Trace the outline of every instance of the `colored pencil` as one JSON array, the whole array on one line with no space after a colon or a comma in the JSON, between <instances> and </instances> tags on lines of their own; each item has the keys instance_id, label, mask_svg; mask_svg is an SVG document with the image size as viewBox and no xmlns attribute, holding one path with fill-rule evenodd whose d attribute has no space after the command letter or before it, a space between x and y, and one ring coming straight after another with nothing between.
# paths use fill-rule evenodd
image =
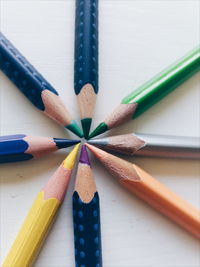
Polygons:
<instances>
[{"instance_id":1,"label":"colored pencil","mask_svg":"<svg viewBox=\"0 0 200 267\"><path fill-rule=\"evenodd\" d=\"M54 120L68 129L80 137L84 136L76 123L72 118L57 92L47 81L28 61L13 45L0 31L0 68L4 73L16 86L32 103L36 107Z\"/></svg>"},{"instance_id":2,"label":"colored pencil","mask_svg":"<svg viewBox=\"0 0 200 267\"><path fill-rule=\"evenodd\" d=\"M190 52L182 58L155 76L150 80L142 85L123 99L118 107L106 117L104 121L98 125L96 129L90 134L89 139L103 133L124 123L131 119L133 119L137 117L148 109L176 88L193 75L200 70L200 46Z\"/></svg>"},{"instance_id":3,"label":"colored pencil","mask_svg":"<svg viewBox=\"0 0 200 267\"><path fill-rule=\"evenodd\" d=\"M40 249L41 246L55 217L56 213L64 198L69 182L79 148L80 144L78 144L72 151L57 170L44 187L37 195L36 199L33 204L10 250L4 262L2 267L26 267L31 266Z\"/></svg>"},{"instance_id":4,"label":"colored pencil","mask_svg":"<svg viewBox=\"0 0 200 267\"><path fill-rule=\"evenodd\" d=\"M96 98L98 91L98 0L76 0L76 9L75 32L75 52L74 75L74 87L80 112L82 126L85 138L87 139L89 134Z\"/></svg>"},{"instance_id":5,"label":"colored pencil","mask_svg":"<svg viewBox=\"0 0 200 267\"><path fill-rule=\"evenodd\" d=\"M73 196L73 211L74 233L75 255L76 266L80 267L83 266L90 266L101 267L102 265L101 240L100 217L99 196L96 187L92 172L90 163L87 151L85 146L82 146L81 154L80 156L74 191Z\"/></svg>"},{"instance_id":6,"label":"colored pencil","mask_svg":"<svg viewBox=\"0 0 200 267\"><path fill-rule=\"evenodd\" d=\"M109 171L112 176L116 178L121 185L140 198L149 204L157 210L171 219L185 229L198 238L200 238L200 212L191 205L182 199L166 187L143 170L136 165L129 162L121 159L102 150L91 145L87 144L87 146L101 162L105 168Z\"/></svg>"},{"instance_id":7,"label":"colored pencil","mask_svg":"<svg viewBox=\"0 0 200 267\"><path fill-rule=\"evenodd\" d=\"M74 145L80 142L79 140L74 140L59 138L53 138L34 136L29 136L22 134L18 134L16 135L0 136L0 163L5 163L29 160L33 158L37 158L52 152L54 152L60 149L69 147Z\"/></svg>"},{"instance_id":8,"label":"colored pencil","mask_svg":"<svg viewBox=\"0 0 200 267\"><path fill-rule=\"evenodd\" d=\"M115 152L132 156L132 155L154 157L175 158L196 159L200 159L200 139L196 137L171 136L164 135L142 134L136 133L138 134L128 134L108 137L100 139L93 139L88 141L88 143L96 146L107 151Z\"/></svg>"}]
</instances>

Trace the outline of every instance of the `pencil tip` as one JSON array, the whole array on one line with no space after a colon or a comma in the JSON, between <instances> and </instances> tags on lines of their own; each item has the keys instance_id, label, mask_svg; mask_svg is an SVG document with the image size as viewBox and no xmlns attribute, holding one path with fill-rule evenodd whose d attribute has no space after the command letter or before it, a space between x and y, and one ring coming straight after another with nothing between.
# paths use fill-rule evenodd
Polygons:
<instances>
[{"instance_id":1,"label":"pencil tip","mask_svg":"<svg viewBox=\"0 0 200 267\"><path fill-rule=\"evenodd\" d=\"M107 131L108 130L108 126L103 122L101 123L100 123L94 131L90 134L88 139L90 139Z\"/></svg>"},{"instance_id":2,"label":"pencil tip","mask_svg":"<svg viewBox=\"0 0 200 267\"><path fill-rule=\"evenodd\" d=\"M74 145L80 143L80 140L74 140L59 138L53 138L55 143L56 143L56 146L60 149L69 147Z\"/></svg>"},{"instance_id":3,"label":"pencil tip","mask_svg":"<svg viewBox=\"0 0 200 267\"><path fill-rule=\"evenodd\" d=\"M89 133L91 125L92 119L90 118L85 118L81 120L82 127L85 139L88 139L89 135Z\"/></svg>"},{"instance_id":4,"label":"pencil tip","mask_svg":"<svg viewBox=\"0 0 200 267\"><path fill-rule=\"evenodd\" d=\"M86 145L94 155L98 158L100 158L100 157L108 154L108 153L94 146L87 143L86 144Z\"/></svg>"},{"instance_id":5,"label":"pencil tip","mask_svg":"<svg viewBox=\"0 0 200 267\"><path fill-rule=\"evenodd\" d=\"M81 138L83 137L83 132L82 131L74 120L72 120L70 124L65 127L75 134Z\"/></svg>"},{"instance_id":6,"label":"pencil tip","mask_svg":"<svg viewBox=\"0 0 200 267\"><path fill-rule=\"evenodd\" d=\"M88 153L85 145L83 145L81 149L81 152L79 162L85 164L89 165L90 167L90 162Z\"/></svg>"},{"instance_id":7,"label":"pencil tip","mask_svg":"<svg viewBox=\"0 0 200 267\"><path fill-rule=\"evenodd\" d=\"M80 143L76 145L73 150L72 150L64 161L63 164L64 168L72 170L74 166L78 152L79 151Z\"/></svg>"},{"instance_id":8,"label":"pencil tip","mask_svg":"<svg viewBox=\"0 0 200 267\"><path fill-rule=\"evenodd\" d=\"M108 142L108 138L103 138L101 139L96 139L88 140L87 143L92 145L99 146L106 146L107 145L109 141Z\"/></svg>"}]
</instances>

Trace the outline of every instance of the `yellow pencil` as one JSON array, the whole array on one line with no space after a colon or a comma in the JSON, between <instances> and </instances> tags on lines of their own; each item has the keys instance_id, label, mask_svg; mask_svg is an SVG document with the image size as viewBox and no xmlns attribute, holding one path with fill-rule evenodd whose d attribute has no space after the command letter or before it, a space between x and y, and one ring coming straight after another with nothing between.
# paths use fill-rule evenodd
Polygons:
<instances>
[{"instance_id":1,"label":"yellow pencil","mask_svg":"<svg viewBox=\"0 0 200 267\"><path fill-rule=\"evenodd\" d=\"M26 267L31 266L45 238L57 211L64 198L65 194L71 175L79 148L80 144L78 144L72 151L57 170L44 187L37 195L36 199L33 204L15 240L13 245L10 250L2 266L3 267Z\"/></svg>"}]
</instances>

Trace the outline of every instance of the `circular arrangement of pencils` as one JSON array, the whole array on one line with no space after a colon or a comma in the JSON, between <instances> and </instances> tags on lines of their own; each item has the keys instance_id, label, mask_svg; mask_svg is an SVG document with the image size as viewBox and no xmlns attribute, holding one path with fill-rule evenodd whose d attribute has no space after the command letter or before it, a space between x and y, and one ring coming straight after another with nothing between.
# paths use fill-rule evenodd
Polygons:
<instances>
[{"instance_id":1,"label":"circular arrangement of pencils","mask_svg":"<svg viewBox=\"0 0 200 267\"><path fill-rule=\"evenodd\" d=\"M74 88L79 108L82 130L71 116L67 108L56 90L28 61L4 35L0 32L0 69L30 101L34 106L66 129L72 132L80 138L85 137L86 143L81 145L81 139L71 140L71 139L30 136L21 133L0 137L0 164L31 160L68 147L75 146L53 175L39 192L28 213L20 230L3 263L2 267L25 267L32 266L39 252L60 207L64 199L78 156L79 148L81 148L73 193L71 197L72 201L72 214L73 220L75 267L103 267L100 209L100 199L87 150L88 148L120 185L167 217L200 240L200 212L153 177L140 167L120 158L120 154L150 157L200 159L200 146L198 138L189 137L167 136L136 133L98 138L93 138L138 116L147 110L193 75L200 70L200 47L194 49L125 97L116 109L111 112L90 134L90 127L98 91L98 0L76 0L75 23Z\"/></svg>"}]
</instances>

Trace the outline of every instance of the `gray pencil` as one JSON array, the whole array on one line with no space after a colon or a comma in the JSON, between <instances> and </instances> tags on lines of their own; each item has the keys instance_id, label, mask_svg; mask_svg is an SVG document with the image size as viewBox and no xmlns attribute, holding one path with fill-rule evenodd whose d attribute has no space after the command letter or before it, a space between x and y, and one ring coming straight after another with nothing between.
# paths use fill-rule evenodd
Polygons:
<instances>
[{"instance_id":1,"label":"gray pencil","mask_svg":"<svg viewBox=\"0 0 200 267\"><path fill-rule=\"evenodd\" d=\"M156 157L175 158L196 159L200 159L200 138L194 137L172 136L163 135L143 134L130 134L108 137L100 139L95 139L88 141L88 143L109 151L117 152L122 154L131 155L141 156Z\"/></svg>"}]
</instances>

